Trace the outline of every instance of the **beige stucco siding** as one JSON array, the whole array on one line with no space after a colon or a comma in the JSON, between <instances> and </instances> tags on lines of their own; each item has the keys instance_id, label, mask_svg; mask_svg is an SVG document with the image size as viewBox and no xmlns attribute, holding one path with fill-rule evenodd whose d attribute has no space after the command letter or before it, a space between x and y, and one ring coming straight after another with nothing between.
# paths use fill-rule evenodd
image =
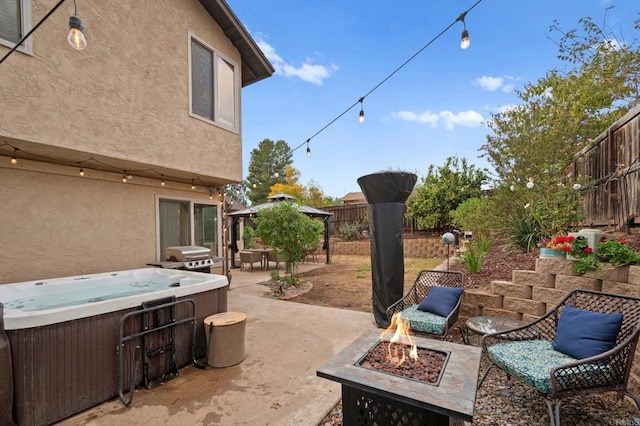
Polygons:
<instances>
[{"instance_id":1,"label":"beige stucco siding","mask_svg":"<svg viewBox=\"0 0 640 426\"><path fill-rule=\"evenodd\" d=\"M107 2L78 1L78 13L84 22L88 48L80 52L71 49L66 41L68 18L73 12L73 2L68 2L55 12L33 35L33 57L16 52L3 64L0 74L0 135L19 141L27 141L177 170L188 171L196 175L215 177L227 181L240 181L242 177L241 135L202 121L189 116L188 48L190 31L236 63L240 74L241 55L198 1L152 0L115 0ZM52 0L33 0L33 22L37 22L56 2Z\"/></svg>"},{"instance_id":2,"label":"beige stucco siding","mask_svg":"<svg viewBox=\"0 0 640 426\"><path fill-rule=\"evenodd\" d=\"M156 180L137 177L127 183L122 183L119 175L92 171L82 178L78 176L77 169L23 160L16 166L0 164L0 199L2 203L0 210L0 284L65 276L70 276L145 267L156 260L156 196L161 195L209 201L209 194L190 190L186 185L183 190L176 183L167 183L168 187L160 187Z\"/></svg>"}]
</instances>

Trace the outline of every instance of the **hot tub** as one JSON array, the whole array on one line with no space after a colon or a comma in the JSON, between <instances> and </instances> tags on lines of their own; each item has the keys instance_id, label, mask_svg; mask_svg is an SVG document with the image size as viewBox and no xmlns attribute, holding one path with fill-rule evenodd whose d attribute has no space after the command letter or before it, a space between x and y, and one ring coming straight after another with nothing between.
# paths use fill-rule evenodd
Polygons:
<instances>
[{"instance_id":1,"label":"hot tub","mask_svg":"<svg viewBox=\"0 0 640 426\"><path fill-rule=\"evenodd\" d=\"M53 423L117 396L119 324L120 318L127 313L140 309L142 303L175 296L177 300L192 299L195 305L196 333L195 357L205 357L206 349L203 321L207 316L226 311L228 282L225 276L186 271L154 268L139 269L80 276L40 280L0 285L0 300L4 305L5 328L11 342L14 379L14 419L21 425L45 425ZM192 324L183 324L175 327L176 358L179 368L191 362ZM123 350L125 362L125 383L129 383L129 379L135 346L140 344L142 338L129 342ZM150 373L155 379L167 372L168 358L164 355L153 359ZM142 318L135 316L123 326L125 334L133 334L143 329ZM174 315L178 319L193 315L191 303L175 305ZM134 383L142 383L140 367ZM154 339L162 341L165 337L161 335Z\"/></svg>"}]
</instances>

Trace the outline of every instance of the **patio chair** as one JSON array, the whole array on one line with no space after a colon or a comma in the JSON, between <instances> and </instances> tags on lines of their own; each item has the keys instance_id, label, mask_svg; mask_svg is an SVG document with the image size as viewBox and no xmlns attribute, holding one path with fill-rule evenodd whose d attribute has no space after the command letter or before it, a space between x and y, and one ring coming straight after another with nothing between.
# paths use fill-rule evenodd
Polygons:
<instances>
[{"instance_id":1,"label":"patio chair","mask_svg":"<svg viewBox=\"0 0 640 426\"><path fill-rule=\"evenodd\" d=\"M517 328L485 335L482 340L482 347L491 363L480 381L480 386L490 369L496 366L527 385L544 398L547 405L551 426L560 426L560 403L565 398L578 395L617 391L620 397L627 395L635 401L636 406L640 409L640 400L627 389L628 381L640 330L640 298L585 290L574 290L549 312L537 320Z\"/></svg>"},{"instance_id":2,"label":"patio chair","mask_svg":"<svg viewBox=\"0 0 640 426\"><path fill-rule=\"evenodd\" d=\"M413 333L418 336L444 339L457 321L462 297L464 281L464 273L456 271L440 270L423 270L418 275L414 283L405 296L387 308L387 315L390 321L395 313L401 313L401 316L409 321L409 325Z\"/></svg>"},{"instance_id":3,"label":"patio chair","mask_svg":"<svg viewBox=\"0 0 640 426\"><path fill-rule=\"evenodd\" d=\"M317 244L315 247L307 248L303 248L303 262L306 263L308 259L313 259L318 264L317 253L319 246Z\"/></svg>"},{"instance_id":4,"label":"patio chair","mask_svg":"<svg viewBox=\"0 0 640 426\"><path fill-rule=\"evenodd\" d=\"M275 249L268 252L267 253L267 270L270 262L275 262L276 266L276 270L279 269L280 256Z\"/></svg>"},{"instance_id":5,"label":"patio chair","mask_svg":"<svg viewBox=\"0 0 640 426\"><path fill-rule=\"evenodd\" d=\"M263 256L261 252L248 250L244 250L239 252L240 258L240 266L242 271L245 264L249 263L251 271L253 269L253 264L257 262L262 265Z\"/></svg>"}]
</instances>

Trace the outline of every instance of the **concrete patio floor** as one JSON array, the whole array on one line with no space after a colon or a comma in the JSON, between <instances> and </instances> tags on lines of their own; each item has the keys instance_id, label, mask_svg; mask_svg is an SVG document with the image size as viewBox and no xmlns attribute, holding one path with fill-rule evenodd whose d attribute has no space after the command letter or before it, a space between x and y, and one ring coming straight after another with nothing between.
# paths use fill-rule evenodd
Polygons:
<instances>
[{"instance_id":1,"label":"concrete patio floor","mask_svg":"<svg viewBox=\"0 0 640 426\"><path fill-rule=\"evenodd\" d=\"M181 369L179 377L151 390L142 387L135 392L132 404L127 408L116 398L58 423L65 426L80 425L143 425L154 424L179 425L317 425L341 398L340 384L316 376L316 370L368 329L376 328L372 314L278 300L267 297L268 288L260 283L268 281L269 272L233 269L227 310L244 312L248 315L245 338L246 360L233 367L200 369L190 366ZM309 263L299 265L300 273L325 264Z\"/></svg>"}]
</instances>

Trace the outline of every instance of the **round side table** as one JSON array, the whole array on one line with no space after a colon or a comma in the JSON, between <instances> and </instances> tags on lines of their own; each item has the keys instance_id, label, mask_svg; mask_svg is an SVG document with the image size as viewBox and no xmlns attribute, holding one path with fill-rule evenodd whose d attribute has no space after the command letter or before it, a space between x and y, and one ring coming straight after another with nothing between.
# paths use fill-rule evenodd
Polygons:
<instances>
[{"instance_id":1,"label":"round side table","mask_svg":"<svg viewBox=\"0 0 640 426\"><path fill-rule=\"evenodd\" d=\"M213 367L228 367L239 363L245 359L245 329L247 314L240 312L225 312L206 317L204 320L208 348L207 352L208 356L207 363Z\"/></svg>"},{"instance_id":2,"label":"round side table","mask_svg":"<svg viewBox=\"0 0 640 426\"><path fill-rule=\"evenodd\" d=\"M507 317L487 316L470 317L466 322L466 333L463 333L463 338L466 344L470 344L479 345L481 338L486 334L504 331L526 325L528 322Z\"/></svg>"}]
</instances>

